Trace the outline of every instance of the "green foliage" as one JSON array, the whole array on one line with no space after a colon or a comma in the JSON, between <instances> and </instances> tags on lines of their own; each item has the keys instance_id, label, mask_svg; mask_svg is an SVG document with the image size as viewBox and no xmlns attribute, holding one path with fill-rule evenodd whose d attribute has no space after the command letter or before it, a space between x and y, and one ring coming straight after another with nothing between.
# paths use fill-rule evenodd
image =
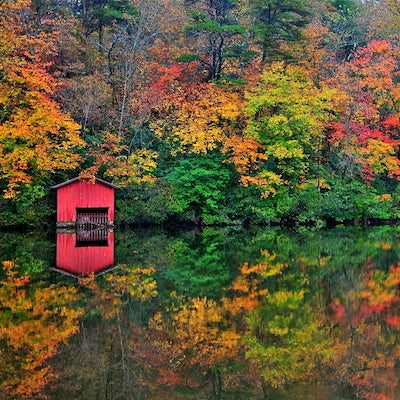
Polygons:
<instances>
[{"instance_id":1,"label":"green foliage","mask_svg":"<svg viewBox=\"0 0 400 400\"><path fill-rule=\"evenodd\" d=\"M245 32L245 27L238 25L221 25L217 21L213 20L206 20L192 25L187 25L185 28L186 31L191 32L201 31L204 32L212 32L218 34L226 34L230 35L235 34L240 34Z\"/></svg>"},{"instance_id":2,"label":"green foliage","mask_svg":"<svg viewBox=\"0 0 400 400\"><path fill-rule=\"evenodd\" d=\"M366 219L371 218L384 219L398 216L398 209L393 207L392 196L380 196L374 188L369 187L363 183L355 181L344 181L337 179L331 189L322 196L321 213L321 218L343 219Z\"/></svg>"},{"instance_id":3,"label":"green foliage","mask_svg":"<svg viewBox=\"0 0 400 400\"><path fill-rule=\"evenodd\" d=\"M198 36L203 37L205 43L198 59L208 72L208 80L220 79L223 75L223 66L227 58L225 49L229 48L230 42L234 37L242 37L248 29L240 22L234 13L238 6L238 2L230 0L216 0L218 1L205 3L201 9L201 11L197 10L189 10L188 14L194 23L184 27L185 31L194 36ZM197 0L185 2L193 6L201 2Z\"/></svg>"},{"instance_id":4,"label":"green foliage","mask_svg":"<svg viewBox=\"0 0 400 400\"><path fill-rule=\"evenodd\" d=\"M344 60L349 60L355 49L361 45L365 45L366 41L365 28L361 26L359 21L357 19L359 8L355 0L330 0L329 3L336 8L337 13L329 15L324 15L324 17L327 21L334 36L330 40L336 43L330 44L338 47L338 56Z\"/></svg>"},{"instance_id":5,"label":"green foliage","mask_svg":"<svg viewBox=\"0 0 400 400\"><path fill-rule=\"evenodd\" d=\"M13 260L19 265L19 269L22 273L30 275L35 280L42 280L50 276L50 266L53 262L54 250L54 244L48 238L50 233L46 230L42 230L36 225L31 232L8 232L0 234L0 261Z\"/></svg>"},{"instance_id":6,"label":"green foliage","mask_svg":"<svg viewBox=\"0 0 400 400\"><path fill-rule=\"evenodd\" d=\"M399 205L396 203L397 195L380 194L376 189L368 186L361 182L336 179L330 182L330 189L319 189L313 184L307 184L294 188L285 186L278 188L275 195L265 199L265 205L269 211L269 217L271 221L282 222L288 221L298 223L305 223L319 226L323 225L323 221L331 221L358 220L367 221L373 219L383 219L398 218L399 214Z\"/></svg>"},{"instance_id":7,"label":"green foliage","mask_svg":"<svg viewBox=\"0 0 400 400\"><path fill-rule=\"evenodd\" d=\"M232 46L228 47L224 50L224 57L228 58L237 59L244 63L248 62L249 61L254 58L257 54L257 52L253 50L250 50L248 45L244 44L240 44L240 45L237 44Z\"/></svg>"},{"instance_id":8,"label":"green foliage","mask_svg":"<svg viewBox=\"0 0 400 400\"><path fill-rule=\"evenodd\" d=\"M144 183L131 184L127 187L117 192L116 199L116 224L121 226L133 224L159 224L167 221L181 211L181 207L173 198L171 186L164 179L160 179L153 183L143 182Z\"/></svg>"},{"instance_id":9,"label":"green foliage","mask_svg":"<svg viewBox=\"0 0 400 400\"><path fill-rule=\"evenodd\" d=\"M299 42L303 38L302 29L309 21L311 14L310 6L302 0L250 0L249 5L249 13L254 21L254 23L251 28L257 44L261 47L263 60L275 60L289 57L290 53L286 47L282 46L282 43L288 44L292 42Z\"/></svg>"},{"instance_id":10,"label":"green foliage","mask_svg":"<svg viewBox=\"0 0 400 400\"><path fill-rule=\"evenodd\" d=\"M220 243L211 241L210 238L199 243L197 241L190 243L176 242L175 247L171 249L174 254L174 267L166 270L162 273L162 278L168 286L177 288L178 293L191 297L200 295L212 298L219 298L223 293L223 288L227 286L231 282L235 272L234 269L230 269L227 264L225 248L220 245Z\"/></svg>"},{"instance_id":11,"label":"green foliage","mask_svg":"<svg viewBox=\"0 0 400 400\"><path fill-rule=\"evenodd\" d=\"M223 296L225 290L231 283L237 272L237 265L244 261L255 250L250 242L245 248L238 248L237 243L245 243L249 239L246 232L229 228L206 228L195 236L191 235L182 236L174 240L169 247L169 266L160 271L159 278L163 287L175 292L179 296L186 296L190 298L203 297L218 299Z\"/></svg>"},{"instance_id":12,"label":"green foliage","mask_svg":"<svg viewBox=\"0 0 400 400\"><path fill-rule=\"evenodd\" d=\"M44 225L47 226L54 215L55 211L52 202L53 197L52 197L49 189L39 185L35 185L31 186L25 186L21 192L17 195L16 199L10 200L8 199L0 200L0 226L21 226L40 227Z\"/></svg>"},{"instance_id":13,"label":"green foliage","mask_svg":"<svg viewBox=\"0 0 400 400\"><path fill-rule=\"evenodd\" d=\"M191 62L199 59L199 55L195 54L191 54L187 53L189 54L182 54L179 56L174 58L176 61L185 63L189 63Z\"/></svg>"},{"instance_id":14,"label":"green foliage","mask_svg":"<svg viewBox=\"0 0 400 400\"><path fill-rule=\"evenodd\" d=\"M339 10L342 15L347 16L355 12L357 8L356 2L353 0L329 0L329 3L338 10Z\"/></svg>"},{"instance_id":15,"label":"green foliage","mask_svg":"<svg viewBox=\"0 0 400 400\"><path fill-rule=\"evenodd\" d=\"M106 0L99 2L94 2L87 4L82 10L82 16L88 33L97 29L100 29L104 26L110 26L114 23L118 23L125 22L138 17L138 12L135 6L129 0Z\"/></svg>"},{"instance_id":16,"label":"green foliage","mask_svg":"<svg viewBox=\"0 0 400 400\"><path fill-rule=\"evenodd\" d=\"M164 178L172 185L174 197L180 206L182 211L188 214L195 221L205 218L216 217L226 217L225 209L229 206L228 202L230 199L229 192L234 184L234 173L229 164L223 162L225 158L221 155L217 153L205 156L197 155L181 160L177 166Z\"/></svg>"}]
</instances>

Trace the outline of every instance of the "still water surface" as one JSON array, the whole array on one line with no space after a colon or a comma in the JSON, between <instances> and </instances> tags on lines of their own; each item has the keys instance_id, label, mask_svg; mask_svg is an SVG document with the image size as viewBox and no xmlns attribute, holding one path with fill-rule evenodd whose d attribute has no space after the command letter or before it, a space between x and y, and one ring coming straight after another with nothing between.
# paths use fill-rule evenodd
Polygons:
<instances>
[{"instance_id":1,"label":"still water surface","mask_svg":"<svg viewBox=\"0 0 400 400\"><path fill-rule=\"evenodd\" d=\"M117 231L94 241L79 234L53 234L37 232L0 234L0 258L3 262L0 279L0 400L11 400L19 398L61 400L243 399L308 400L399 399L400 334L400 228L387 226L366 228L357 226L314 231L305 229L297 231L274 228L251 229L207 228L200 232L155 230Z\"/></svg>"}]
</instances>

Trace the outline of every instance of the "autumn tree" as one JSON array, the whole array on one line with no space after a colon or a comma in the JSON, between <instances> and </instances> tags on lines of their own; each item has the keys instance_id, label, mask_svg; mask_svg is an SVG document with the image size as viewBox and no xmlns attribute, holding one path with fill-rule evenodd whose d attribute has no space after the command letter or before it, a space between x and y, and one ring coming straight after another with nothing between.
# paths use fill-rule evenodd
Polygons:
<instances>
[{"instance_id":1,"label":"autumn tree","mask_svg":"<svg viewBox=\"0 0 400 400\"><path fill-rule=\"evenodd\" d=\"M399 89L396 77L398 73L396 48L389 41L373 41L365 47L358 50L352 60L348 63L343 65L335 80L342 88L347 97L345 110L343 118L334 128L330 141L333 150L332 159L337 161L336 167L343 174L350 176L362 176L364 180L372 182L377 176L397 179L399 175L398 144L397 116L399 111Z\"/></svg>"},{"instance_id":2,"label":"autumn tree","mask_svg":"<svg viewBox=\"0 0 400 400\"><path fill-rule=\"evenodd\" d=\"M21 14L29 4L25 1L1 3L0 32L0 46L3 56L0 63L0 73L1 77L0 96L1 117L0 122L0 175L5 197L14 197L24 185L41 184L54 171L76 168L80 158L73 150L83 145L78 133L79 127L73 120L62 112L59 106L51 97L55 89L55 82L46 70L46 66L40 52L45 37L35 37L24 31L21 18Z\"/></svg>"},{"instance_id":3,"label":"autumn tree","mask_svg":"<svg viewBox=\"0 0 400 400\"><path fill-rule=\"evenodd\" d=\"M75 70L68 73L64 82L66 87L61 93L66 108L71 111L78 121L83 121L86 132L92 135L102 131L116 132L120 136L129 139L136 126L140 124L135 105L136 98L144 94L148 79L146 64L152 62L152 48L157 40L169 41L181 25L173 2L167 1L161 3L157 1L114 1L110 0L98 1L87 0L70 6L70 11L80 23L74 25L75 35L70 42L71 47L77 48L78 57L74 60L71 56L71 62L75 62ZM103 112L98 113L99 106Z\"/></svg>"},{"instance_id":4,"label":"autumn tree","mask_svg":"<svg viewBox=\"0 0 400 400\"><path fill-rule=\"evenodd\" d=\"M304 180L315 180L314 185L319 188L321 184L321 152L326 140L326 134L325 130L329 121L334 119L334 111L337 106L336 102L339 98L337 91L324 87L318 88L310 78L305 70L297 66L280 63L274 63L263 72L257 85L249 90L247 96L249 103L247 110L249 123L246 133L253 138L262 146L266 159L263 169L258 173L260 177L264 178L263 189L265 196L276 192L276 188L281 185L289 183L294 186L298 185Z\"/></svg>"},{"instance_id":5,"label":"autumn tree","mask_svg":"<svg viewBox=\"0 0 400 400\"><path fill-rule=\"evenodd\" d=\"M229 137L239 133L242 127L243 113L242 115L243 102L240 91L229 88L222 88L215 84L204 84L190 87L190 92L185 94L182 98L177 97L171 102L165 103L167 117L153 123L157 136L169 142L178 149L174 152L205 153L216 149Z\"/></svg>"},{"instance_id":6,"label":"autumn tree","mask_svg":"<svg viewBox=\"0 0 400 400\"><path fill-rule=\"evenodd\" d=\"M175 60L176 54L173 47L169 46L162 40L157 40L150 49L150 58L144 69L144 74L146 77L145 90L141 87L137 87L133 93L133 98L131 102L136 114L138 123L144 124L154 122L156 125L153 130L157 131L157 126L161 125L162 121L171 118L173 113L179 109L179 106L195 99L196 94L203 86L204 88L202 75L198 71L198 62L194 61L186 63L181 63Z\"/></svg>"}]
</instances>

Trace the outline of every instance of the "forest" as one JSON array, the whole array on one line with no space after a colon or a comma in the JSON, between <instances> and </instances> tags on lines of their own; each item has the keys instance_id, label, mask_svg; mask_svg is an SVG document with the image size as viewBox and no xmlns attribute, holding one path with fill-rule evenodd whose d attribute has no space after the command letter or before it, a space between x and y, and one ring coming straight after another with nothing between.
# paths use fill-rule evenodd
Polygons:
<instances>
[{"instance_id":1,"label":"forest","mask_svg":"<svg viewBox=\"0 0 400 400\"><path fill-rule=\"evenodd\" d=\"M297 223L323 225L330 222L397 220L400 216L400 34L400 0L9 0L0 3L0 226L34 226L52 221L55 206L52 186L78 176L84 178L99 177L119 186L117 193L117 223L121 225L161 224L170 222L209 225Z\"/></svg>"}]
</instances>

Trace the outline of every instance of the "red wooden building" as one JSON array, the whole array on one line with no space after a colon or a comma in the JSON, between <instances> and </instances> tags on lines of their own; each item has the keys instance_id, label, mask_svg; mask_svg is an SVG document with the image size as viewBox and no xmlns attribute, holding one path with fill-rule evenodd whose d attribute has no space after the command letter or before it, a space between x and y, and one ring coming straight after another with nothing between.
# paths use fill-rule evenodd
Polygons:
<instances>
[{"instance_id":1,"label":"red wooden building","mask_svg":"<svg viewBox=\"0 0 400 400\"><path fill-rule=\"evenodd\" d=\"M57 190L57 226L80 226L86 229L93 229L94 227L106 224L112 226L114 219L114 205L115 191L118 187L106 181L96 178L94 180L75 178L52 187Z\"/></svg>"}]
</instances>

